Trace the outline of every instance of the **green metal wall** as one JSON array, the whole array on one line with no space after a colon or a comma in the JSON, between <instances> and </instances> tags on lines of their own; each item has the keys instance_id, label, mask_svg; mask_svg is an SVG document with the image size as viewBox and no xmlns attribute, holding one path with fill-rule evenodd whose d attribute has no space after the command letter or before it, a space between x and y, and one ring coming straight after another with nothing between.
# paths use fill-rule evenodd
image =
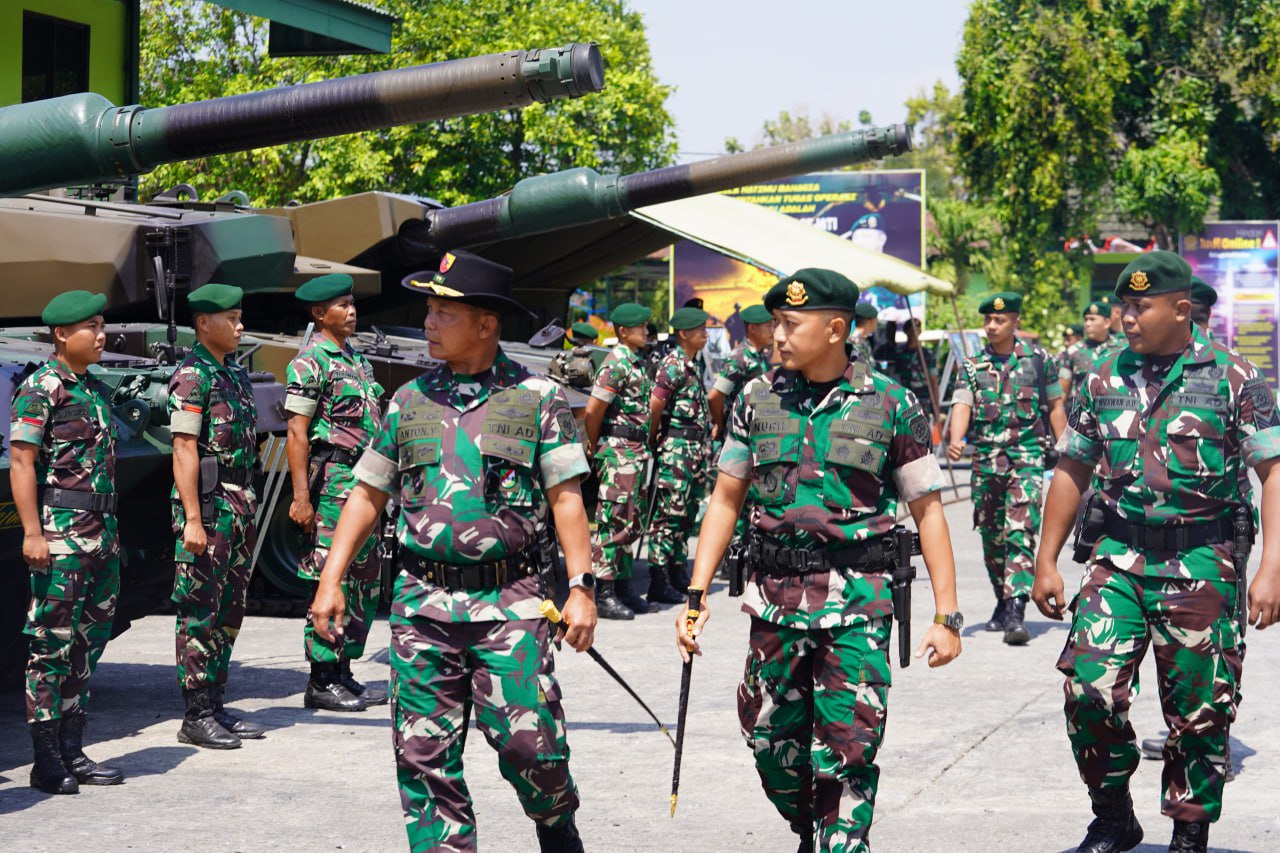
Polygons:
<instances>
[{"instance_id":1,"label":"green metal wall","mask_svg":"<svg viewBox=\"0 0 1280 853\"><path fill-rule=\"evenodd\" d=\"M90 29L89 90L103 95L116 104L127 104L126 79L127 10L125 0L3 0L0 4L0 107L21 102L22 41L24 12L31 12L88 25Z\"/></svg>"}]
</instances>

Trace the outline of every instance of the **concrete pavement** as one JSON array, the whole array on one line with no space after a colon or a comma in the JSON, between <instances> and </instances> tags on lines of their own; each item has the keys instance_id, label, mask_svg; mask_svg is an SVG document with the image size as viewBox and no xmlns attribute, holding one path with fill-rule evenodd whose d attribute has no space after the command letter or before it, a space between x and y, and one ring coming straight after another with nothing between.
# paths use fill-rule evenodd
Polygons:
<instances>
[{"instance_id":1,"label":"concrete pavement","mask_svg":"<svg viewBox=\"0 0 1280 853\"><path fill-rule=\"evenodd\" d=\"M386 707L352 715L304 710L301 621L250 617L238 641L228 696L231 705L271 729L267 738L231 752L201 751L175 741L182 704L173 671L173 618L153 615L110 644L93 684L89 756L121 766L129 781L117 788L84 788L78 797L50 797L26 786L31 756L20 692L0 693L0 850L41 849L184 851L332 850L385 851L405 849ZM938 671L919 664L895 672L872 842L876 851L1008 851L1048 853L1075 849L1090 818L1086 793L1075 772L1063 725L1061 679L1053 667L1065 637L1065 626L1031 615L1032 644L1014 650L980 628L993 606L967 501L947 507L958 563L960 604L969 621L962 658ZM738 732L734 694L745 654L747 619L719 586L712 600L713 616L694 672L678 813L668 818L672 748L642 710L586 656L563 652L556 660L565 695L573 771L583 798L578 822L590 851L792 851L796 841L761 793L749 753ZM1227 786L1223 820L1210 831L1212 850L1258 852L1280 850L1280 828L1275 793L1280 785L1280 630L1250 633L1241 713L1232 735L1238 778ZM596 646L673 728L681 669L672 641L673 608L626 623L601 623ZM492 751L474 731L467 750L467 780L475 801L482 850L536 851L533 830L498 771ZM1148 836L1139 853L1165 850L1171 823L1159 814L1159 762L1143 762L1134 780L1134 801ZM1141 737L1162 729L1152 662L1146 661L1132 719ZM369 644L373 659L355 664L357 678L386 684L386 620L377 623ZM919 639L934 612L926 578L916 585L913 636ZM1079 578L1078 567L1063 561L1069 591Z\"/></svg>"}]
</instances>

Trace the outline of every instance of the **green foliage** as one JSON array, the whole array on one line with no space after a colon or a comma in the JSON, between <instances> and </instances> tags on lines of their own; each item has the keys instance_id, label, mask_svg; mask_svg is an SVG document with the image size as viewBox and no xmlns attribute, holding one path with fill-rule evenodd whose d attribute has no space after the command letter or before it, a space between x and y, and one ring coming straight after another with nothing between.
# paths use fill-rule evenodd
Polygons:
<instances>
[{"instance_id":1,"label":"green foliage","mask_svg":"<svg viewBox=\"0 0 1280 853\"><path fill-rule=\"evenodd\" d=\"M1176 249L1175 240L1177 234L1199 231L1214 197L1222 190L1218 174L1206 164L1206 145L1179 127L1147 148L1132 147L1123 154L1116 175L1115 200L1119 208L1138 221L1145 221L1156 235L1161 249Z\"/></svg>"},{"instance_id":2,"label":"green foliage","mask_svg":"<svg viewBox=\"0 0 1280 853\"><path fill-rule=\"evenodd\" d=\"M599 41L606 68L606 90L583 98L509 111L349 135L164 166L145 178L139 192L142 199L181 181L194 185L203 196L243 188L256 204L281 204L292 199L311 201L376 189L422 195L453 205L498 195L526 176L585 165L605 171L638 171L670 164L675 154L674 122L664 103L672 90L656 81L641 16L619 0L381 0L379 7L400 17L388 56L273 58L266 55L267 22L194 0L143 0L142 103L165 105L515 49L559 46L587 36Z\"/></svg>"},{"instance_id":3,"label":"green foliage","mask_svg":"<svg viewBox=\"0 0 1280 853\"><path fill-rule=\"evenodd\" d=\"M956 284L957 295L962 295L967 291L971 277L975 273L988 278L998 278L1001 271L995 254L1002 244L1000 229L993 210L989 207L976 202L930 196L927 203L932 225L927 234L930 274Z\"/></svg>"},{"instance_id":4,"label":"green foliage","mask_svg":"<svg viewBox=\"0 0 1280 853\"><path fill-rule=\"evenodd\" d=\"M961 195L962 183L959 177L955 154L958 118L963 105L963 97L958 93L952 93L941 81L937 81L931 92L921 91L906 101L907 114L906 120L914 129L913 151L885 161L890 168L918 168L926 171L926 191L929 199L952 199Z\"/></svg>"},{"instance_id":5,"label":"green foliage","mask_svg":"<svg viewBox=\"0 0 1280 853\"><path fill-rule=\"evenodd\" d=\"M815 123L807 113L798 113L793 116L789 111L782 110L776 119L765 120L762 126L760 138L752 147L754 149L801 141L816 137L842 133L852 129L852 123L847 120L837 120L826 114ZM746 146L734 136L725 139L725 149L727 153L737 153L747 150ZM862 122L863 125L869 124L869 114L864 113L868 120Z\"/></svg>"}]
</instances>

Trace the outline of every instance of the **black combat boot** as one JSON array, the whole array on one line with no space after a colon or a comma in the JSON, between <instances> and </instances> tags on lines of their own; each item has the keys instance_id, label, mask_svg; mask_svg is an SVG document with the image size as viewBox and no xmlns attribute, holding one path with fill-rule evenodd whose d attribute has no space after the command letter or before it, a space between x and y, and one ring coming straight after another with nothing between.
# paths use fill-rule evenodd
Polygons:
<instances>
[{"instance_id":1,"label":"black combat boot","mask_svg":"<svg viewBox=\"0 0 1280 853\"><path fill-rule=\"evenodd\" d=\"M1030 639L1030 635L1024 623L1027 600L1021 596L1008 600L1004 628L1004 642L1009 645L1019 646L1027 644Z\"/></svg>"},{"instance_id":2,"label":"black combat boot","mask_svg":"<svg viewBox=\"0 0 1280 853\"><path fill-rule=\"evenodd\" d=\"M688 588L691 579L691 575L687 568L687 562L681 562L670 565L667 570L671 586L678 592L687 599Z\"/></svg>"},{"instance_id":3,"label":"black combat boot","mask_svg":"<svg viewBox=\"0 0 1280 853\"><path fill-rule=\"evenodd\" d=\"M76 779L68 770L63 762L59 748L59 719L32 723L30 727L33 745L34 761L30 776L30 786L51 794L78 794L79 785Z\"/></svg>"},{"instance_id":4,"label":"black combat boot","mask_svg":"<svg viewBox=\"0 0 1280 853\"><path fill-rule=\"evenodd\" d=\"M312 662L311 667L311 675L304 694L304 707L343 712L358 712L366 710L367 705L361 698L350 691L340 680L340 671L338 665Z\"/></svg>"},{"instance_id":5,"label":"black combat boot","mask_svg":"<svg viewBox=\"0 0 1280 853\"><path fill-rule=\"evenodd\" d=\"M210 688L199 688L192 690L184 690L184 698L186 709L178 735L179 742L212 749L231 749L240 748L242 744L240 738L223 727L214 716L212 692Z\"/></svg>"},{"instance_id":6,"label":"black combat boot","mask_svg":"<svg viewBox=\"0 0 1280 853\"><path fill-rule=\"evenodd\" d=\"M242 739L259 739L265 737L266 729L260 725L246 721L232 714L225 709L223 702L225 691L225 685L216 685L212 690L214 717L223 728Z\"/></svg>"},{"instance_id":7,"label":"black combat boot","mask_svg":"<svg viewBox=\"0 0 1280 853\"><path fill-rule=\"evenodd\" d=\"M636 615L655 612L660 608L651 604L632 591L629 579L616 578L614 582L614 588L619 600Z\"/></svg>"},{"instance_id":8,"label":"black combat boot","mask_svg":"<svg viewBox=\"0 0 1280 853\"><path fill-rule=\"evenodd\" d=\"M790 828L799 836L800 840L797 849L797 853L813 853L814 849L814 828L811 823L807 828L797 823L791 823Z\"/></svg>"},{"instance_id":9,"label":"black combat boot","mask_svg":"<svg viewBox=\"0 0 1280 853\"><path fill-rule=\"evenodd\" d=\"M1007 608L1007 602L1002 596L997 602L990 619L985 626L985 630L989 632L998 632L1004 630Z\"/></svg>"},{"instance_id":10,"label":"black combat boot","mask_svg":"<svg viewBox=\"0 0 1280 853\"><path fill-rule=\"evenodd\" d=\"M1136 847L1143 839L1143 831L1134 814L1129 789L1125 787L1089 788L1089 794L1095 819L1089 826L1086 836L1077 849L1077 853L1120 853Z\"/></svg>"},{"instance_id":11,"label":"black combat boot","mask_svg":"<svg viewBox=\"0 0 1280 853\"><path fill-rule=\"evenodd\" d=\"M1207 853L1207 847L1210 823L1206 822L1191 822L1175 820L1173 832L1170 844L1168 848L1169 853Z\"/></svg>"},{"instance_id":12,"label":"black combat boot","mask_svg":"<svg viewBox=\"0 0 1280 853\"><path fill-rule=\"evenodd\" d=\"M677 604L686 600L671 584L668 577L668 569L661 565L649 564L649 585L647 595L647 601L654 605L669 604Z\"/></svg>"},{"instance_id":13,"label":"black combat boot","mask_svg":"<svg viewBox=\"0 0 1280 853\"><path fill-rule=\"evenodd\" d=\"M389 701L387 693L366 686L356 680L351 671L351 662L344 657L341 661L339 682L351 693L361 699L367 707L385 704Z\"/></svg>"},{"instance_id":14,"label":"black combat boot","mask_svg":"<svg viewBox=\"0 0 1280 853\"><path fill-rule=\"evenodd\" d=\"M541 823L535 823L540 853L584 853L583 845L577 829L574 817L571 813L567 820L553 826L548 826Z\"/></svg>"},{"instance_id":15,"label":"black combat boot","mask_svg":"<svg viewBox=\"0 0 1280 853\"><path fill-rule=\"evenodd\" d=\"M87 720L87 714L80 711L63 716L59 736L59 752L65 767L75 778L80 785L113 785L122 783L125 777L121 770L97 763L88 758L83 751L83 735Z\"/></svg>"},{"instance_id":16,"label":"black combat boot","mask_svg":"<svg viewBox=\"0 0 1280 853\"><path fill-rule=\"evenodd\" d=\"M635 619L635 613L622 602L616 594L613 580L597 580L595 600L597 613L600 618L618 620L631 620Z\"/></svg>"},{"instance_id":17,"label":"black combat boot","mask_svg":"<svg viewBox=\"0 0 1280 853\"><path fill-rule=\"evenodd\" d=\"M1140 746L1142 757L1149 760L1163 760L1163 750L1167 737L1167 731L1158 737L1142 739Z\"/></svg>"}]
</instances>

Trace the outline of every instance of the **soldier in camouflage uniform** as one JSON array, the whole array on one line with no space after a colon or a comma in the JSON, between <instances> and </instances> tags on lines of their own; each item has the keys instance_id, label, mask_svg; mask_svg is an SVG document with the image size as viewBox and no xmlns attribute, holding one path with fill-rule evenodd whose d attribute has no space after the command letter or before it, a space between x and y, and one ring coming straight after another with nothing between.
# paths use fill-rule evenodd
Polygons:
<instances>
[{"instance_id":1,"label":"soldier in camouflage uniform","mask_svg":"<svg viewBox=\"0 0 1280 853\"><path fill-rule=\"evenodd\" d=\"M1082 342L1084 334L1084 328L1082 324L1072 324L1064 330L1063 337L1063 347L1064 351Z\"/></svg>"},{"instance_id":2,"label":"soldier in camouflage uniform","mask_svg":"<svg viewBox=\"0 0 1280 853\"><path fill-rule=\"evenodd\" d=\"M848 340L853 347L855 357L874 369L875 365L871 347L878 324L878 312L875 306L868 302L859 302L855 311L855 327Z\"/></svg>"},{"instance_id":3,"label":"soldier in camouflage uniform","mask_svg":"<svg viewBox=\"0 0 1280 853\"><path fill-rule=\"evenodd\" d=\"M745 325L745 338L742 344L735 348L724 362L708 395L708 403L711 415L713 438L718 441L723 439L727 418L740 392L748 381L766 372L769 368L770 346L772 341L774 324L772 316L762 305L752 305L738 313Z\"/></svg>"},{"instance_id":4,"label":"soldier in camouflage uniform","mask_svg":"<svg viewBox=\"0 0 1280 853\"><path fill-rule=\"evenodd\" d=\"M1031 637L1024 624L1026 606L1034 576L1035 539L1040 527L1040 510L1044 473L1045 408L1056 438L1066 427L1058 369L1051 356L1015 338L1021 307L1021 295L1005 292L989 296L980 306L988 342L983 351L963 361L954 396L948 456L958 461L972 417L974 450L971 487L974 527L981 532L985 564L997 603L986 630L1004 632L1004 643L1024 646Z\"/></svg>"},{"instance_id":5,"label":"soldier in camouflage uniform","mask_svg":"<svg viewBox=\"0 0 1280 853\"><path fill-rule=\"evenodd\" d=\"M633 546L643 535L648 513L647 480L650 452L650 401L653 385L640 354L646 340L650 309L631 302L615 307L610 317L618 342L598 371L585 414L586 448L592 459L599 485L597 529L592 542L592 569L598 579L597 602L600 617L610 619L633 619L636 612L646 613L656 609L630 590L633 567Z\"/></svg>"},{"instance_id":6,"label":"soldier in camouflage uniform","mask_svg":"<svg viewBox=\"0 0 1280 853\"><path fill-rule=\"evenodd\" d=\"M90 678L109 638L120 584L115 485L115 437L107 389L88 373L88 366L99 361L105 342L102 313L106 295L71 290L52 298L41 315L54 341L54 355L21 383L11 406L10 482L16 510L24 530L22 552L30 570L31 600L25 632L30 639L25 681L26 710L35 752L30 785L51 794L75 794L80 784L109 785L124 781L120 770L93 762L82 752Z\"/></svg>"},{"instance_id":7,"label":"soldier in camouflage uniform","mask_svg":"<svg viewBox=\"0 0 1280 853\"><path fill-rule=\"evenodd\" d=\"M1059 366L1059 378L1067 405L1073 400L1095 363L1122 349L1110 335L1109 324L1110 300L1105 298L1090 302L1083 311L1085 338L1067 349L1062 355Z\"/></svg>"},{"instance_id":8,"label":"soldier in camouflage uniform","mask_svg":"<svg viewBox=\"0 0 1280 853\"><path fill-rule=\"evenodd\" d=\"M215 749L239 748L242 739L263 738L264 728L230 714L222 705L233 646L244 618L252 549L256 534L254 519L258 500L254 486L254 471L257 460L256 413L252 386L247 371L232 360L242 333L240 287L210 283L187 294L198 341L170 378L168 408L173 445L172 523L175 534L175 584L177 675L186 706L178 741Z\"/></svg>"},{"instance_id":9,"label":"soldier in camouflage uniform","mask_svg":"<svg viewBox=\"0 0 1280 853\"><path fill-rule=\"evenodd\" d=\"M743 610L752 616L749 649L738 699L740 722L768 799L800 837L799 850L866 852L879 775L875 760L884 731L889 686L892 603L888 563L899 498L907 502L917 524L939 614L915 654L940 667L960 654L960 616L955 611L954 565L939 493L943 479L929 442L929 422L912 393L847 355L846 344L859 289L845 277L829 270L803 269L771 288L764 301L778 319L775 340L783 366L749 382L735 407L719 464L720 472L700 533L691 592L705 590L730 540L735 520L750 490L755 541ZM690 638L684 610L677 616L677 645L683 659L700 652L698 640L709 616L705 593Z\"/></svg>"},{"instance_id":10,"label":"soldier in camouflage uniform","mask_svg":"<svg viewBox=\"0 0 1280 853\"><path fill-rule=\"evenodd\" d=\"M893 358L889 365L890 376L914 394L933 424L934 415L932 402L937 393L937 371L936 362L931 352L923 346L919 339L921 324L918 319L912 318L904 327L907 339L904 346L893 345Z\"/></svg>"},{"instance_id":11,"label":"soldier in camouflage uniform","mask_svg":"<svg viewBox=\"0 0 1280 853\"><path fill-rule=\"evenodd\" d=\"M677 344L659 366L650 402L650 417L654 434L650 443L656 447L654 503L648 537L648 555L650 582L647 598L652 603L680 604L688 587L687 564L687 541L706 492L708 469L711 453L710 415L705 387L693 359L707 344L707 312L697 308L681 308L672 316L671 323Z\"/></svg>"},{"instance_id":12,"label":"soldier in camouflage uniform","mask_svg":"<svg viewBox=\"0 0 1280 853\"><path fill-rule=\"evenodd\" d=\"M563 612L569 627L565 639L580 652L591 645L595 622L588 527L578 482L588 469L573 415L559 386L511 361L498 346L502 314L528 314L510 296L511 270L465 252L445 253L439 269L407 277L406 286L428 295L429 312L424 331L433 357L445 362L395 392L380 431L355 468L356 485L344 507L311 611L317 633L324 638L340 632L345 608L340 578L374 527L391 493L402 502L397 528L401 562L392 609L393 736L400 792L411 851L476 851L475 816L462 773L463 748L471 709L476 708L476 726L498 753L500 773L512 784L526 814L535 821L541 851L583 851L573 819L579 800L570 772L563 710L550 647L552 629L538 608L548 592L538 576L537 530L553 520L564 550L570 590Z\"/></svg>"},{"instance_id":13,"label":"soldier in camouflage uniform","mask_svg":"<svg viewBox=\"0 0 1280 853\"><path fill-rule=\"evenodd\" d=\"M315 586L326 559L341 509L354 485L353 466L379 429L381 386L374 380L372 364L349 344L357 320L350 275L336 273L311 280L294 293L306 306L317 331L309 344L288 364L285 409L288 414L287 454L294 493L289 517L312 537L312 547L299 563L298 575ZM304 651L311 670L304 696L304 706L339 711L359 711L387 701L387 695L357 682L351 671L351 662L363 656L369 629L377 607L381 569L375 533L365 541L343 580L343 594L349 605L342 646L335 646L317 637L309 618L303 629Z\"/></svg>"},{"instance_id":14,"label":"soldier in camouflage uniform","mask_svg":"<svg viewBox=\"0 0 1280 853\"><path fill-rule=\"evenodd\" d=\"M1061 620L1065 596L1056 560L1096 467L1104 518L1078 593L1071 601L1072 624L1058 667L1064 674L1066 730L1096 817L1079 849L1085 851L1129 850L1144 837L1133 811L1128 782L1139 761L1129 710L1142 658L1153 647L1162 708L1171 733L1164 747L1162 812L1175 820L1170 851L1206 851L1209 825L1220 817L1228 726L1235 716L1243 658L1237 608L1241 608L1232 542L1241 465L1253 466L1264 483L1262 514L1278 522L1265 485L1280 456L1280 419L1273 390L1252 363L1221 345L1211 343L1190 322L1190 267L1173 252L1152 252L1135 259L1121 272L1115 292L1123 301L1129 348L1096 364L1072 411L1068 429L1059 444L1064 456L1049 491L1033 598L1048 617ZM1260 570L1248 592L1247 619L1264 628L1280 618L1280 560L1271 542L1264 542Z\"/></svg>"},{"instance_id":15,"label":"soldier in camouflage uniform","mask_svg":"<svg viewBox=\"0 0 1280 853\"><path fill-rule=\"evenodd\" d=\"M1212 307L1217 301L1217 293L1215 289L1202 279L1193 275L1192 280L1191 301L1192 305L1191 314L1191 319L1202 331L1210 342L1214 342L1214 337L1209 327L1212 314Z\"/></svg>"}]
</instances>

